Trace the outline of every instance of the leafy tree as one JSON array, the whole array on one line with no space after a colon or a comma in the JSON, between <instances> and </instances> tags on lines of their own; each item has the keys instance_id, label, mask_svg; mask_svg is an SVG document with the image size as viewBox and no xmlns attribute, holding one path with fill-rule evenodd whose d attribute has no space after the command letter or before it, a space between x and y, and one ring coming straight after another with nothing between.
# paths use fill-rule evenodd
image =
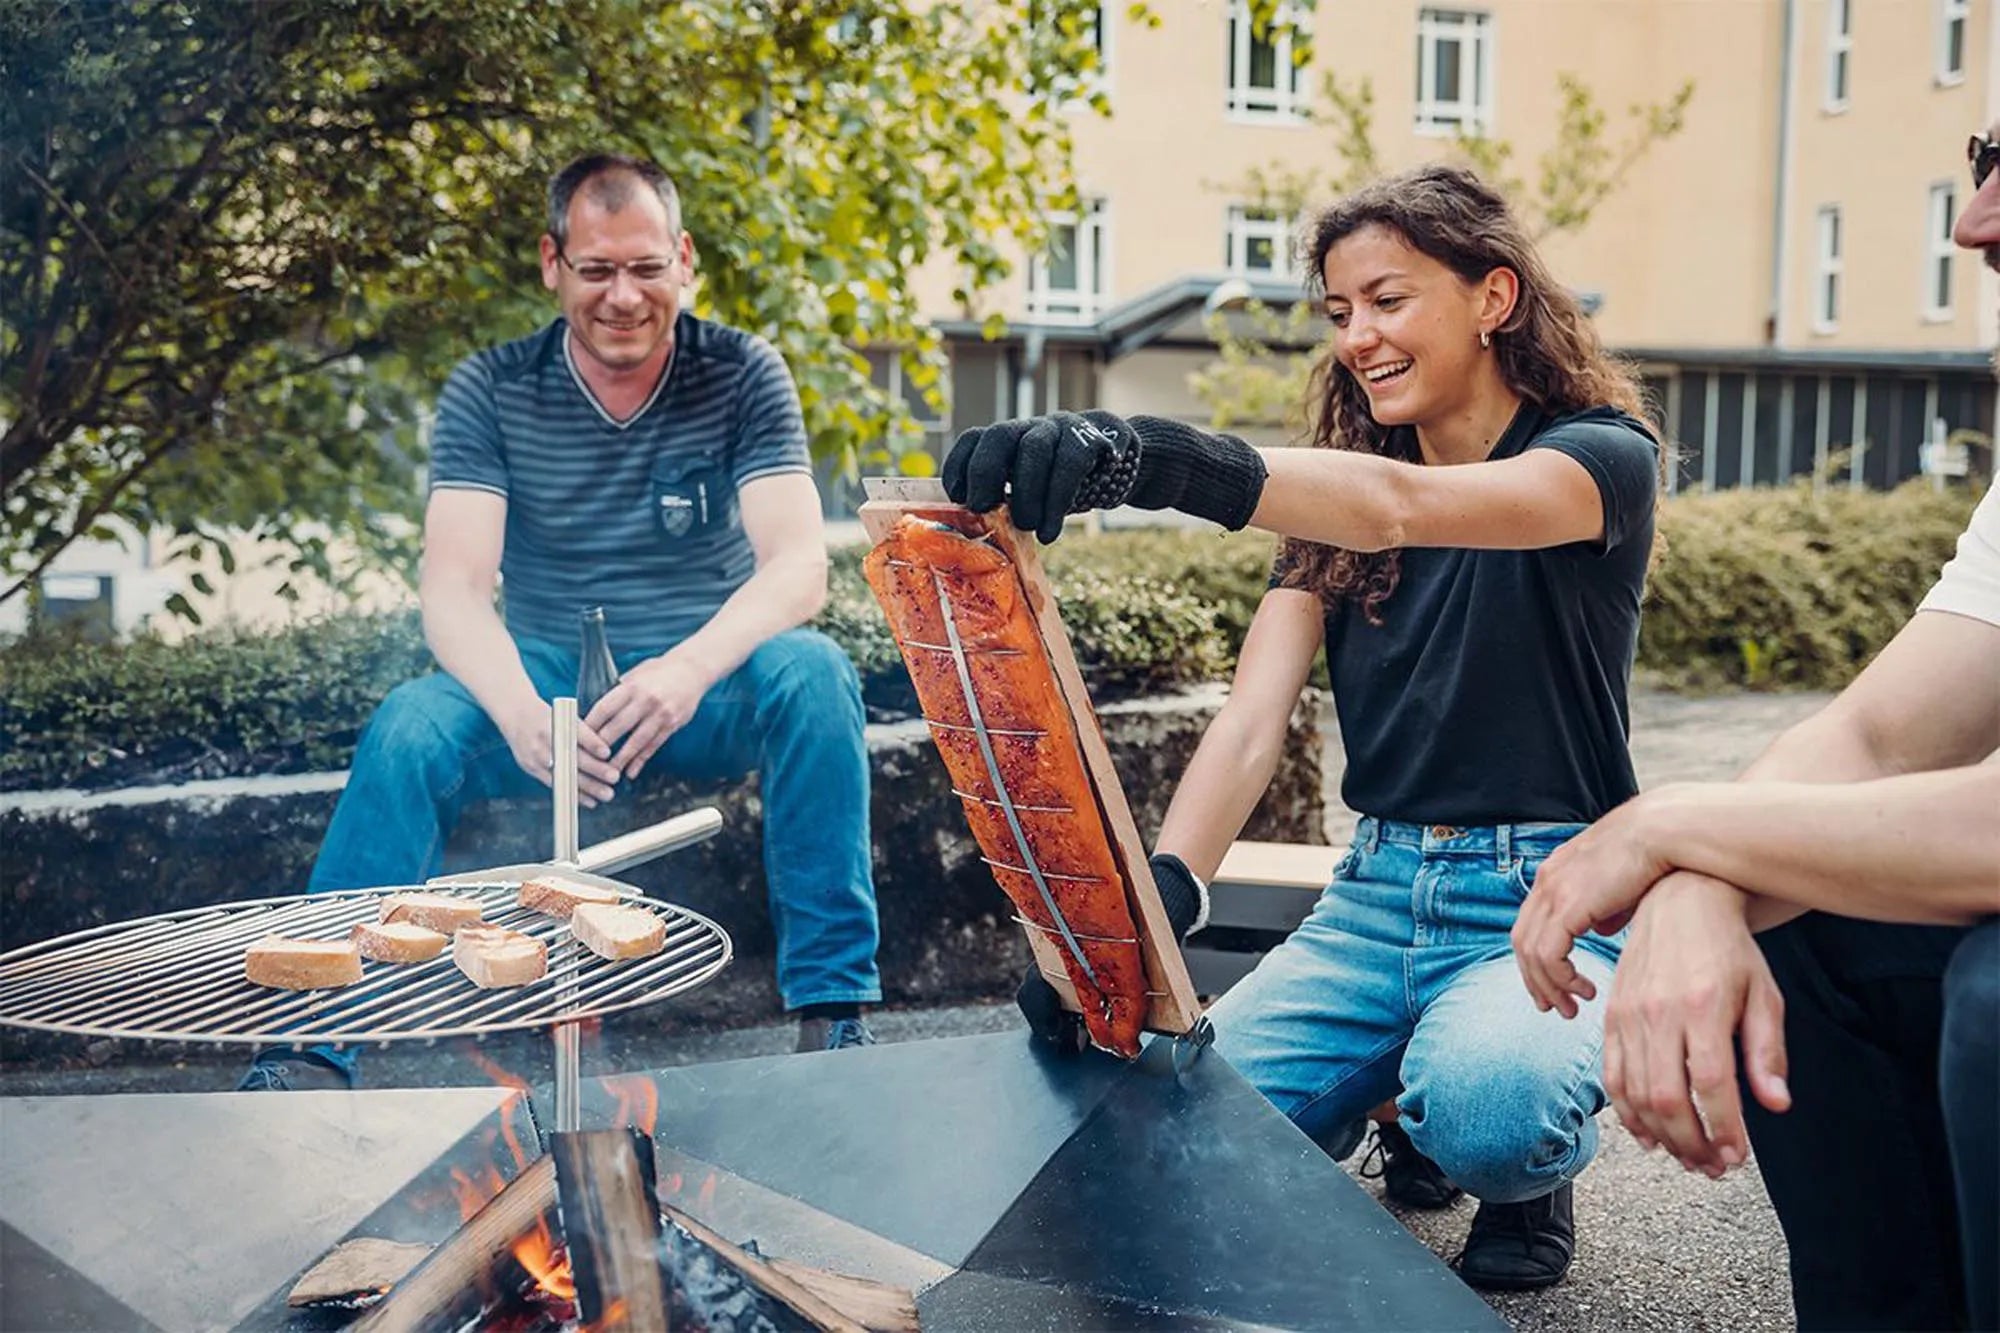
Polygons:
<instances>
[{"instance_id":1,"label":"leafy tree","mask_svg":"<svg viewBox=\"0 0 2000 1333\"><path fill-rule=\"evenodd\" d=\"M1695 86L1687 80L1664 102L1632 105L1625 135L1614 142L1610 121L1591 89L1572 73L1558 75L1559 108L1555 143L1538 161L1533 188L1512 172L1513 144L1484 135L1461 133L1452 144L1451 155L1476 170L1511 200L1536 240L1583 228L1653 146L1680 132ZM1248 329L1233 326L1222 314L1211 316L1208 329L1218 345L1218 358L1191 377L1192 390L1210 408L1215 425L1295 423L1318 351L1293 351L1314 341L1314 311L1302 300L1281 314L1256 301L1246 307ZM1293 169L1281 162L1254 169L1229 190L1287 216L1300 216L1311 203L1350 192L1385 172L1374 139L1374 88L1366 78L1347 85L1330 72L1323 79L1315 119L1331 127L1337 170Z\"/></svg>"},{"instance_id":2,"label":"leafy tree","mask_svg":"<svg viewBox=\"0 0 2000 1333\"><path fill-rule=\"evenodd\" d=\"M330 0L274 5L212 0L0 0L0 601L22 591L70 543L120 520L226 556L232 531L277 539L294 570L338 578L331 553L344 544L405 567L414 547L421 411L455 358L550 317L533 258L545 175L574 152L604 146L650 154L676 175L702 260L695 310L771 336L794 367L816 453L849 462L883 445L903 408L872 389L859 345L894 347L919 386L935 385L941 352L915 306L910 278L927 261L951 266L968 294L1004 275L1015 243L1039 244L1045 214L1070 198L1067 103L1092 65L1088 0L564 0Z\"/></svg>"}]
</instances>

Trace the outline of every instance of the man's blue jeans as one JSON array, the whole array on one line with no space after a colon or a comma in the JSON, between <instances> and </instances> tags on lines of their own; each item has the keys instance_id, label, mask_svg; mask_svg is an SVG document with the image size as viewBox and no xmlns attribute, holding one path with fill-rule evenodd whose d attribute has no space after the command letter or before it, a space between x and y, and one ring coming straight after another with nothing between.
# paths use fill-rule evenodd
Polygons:
<instances>
[{"instance_id":1,"label":"man's blue jeans","mask_svg":"<svg viewBox=\"0 0 2000 1333\"><path fill-rule=\"evenodd\" d=\"M1395 1096L1412 1143L1477 1199L1504 1203L1542 1197L1582 1172L1597 1150L1596 1113L1607 1104L1600 1077L1603 1001L1622 940L1591 936L1580 942L1576 964L1598 984L1599 996L1574 1020L1536 1011L1512 956L1509 932L1541 862L1583 825L1518 824L1468 829L1362 819L1354 843L1306 921L1209 1011L1224 1058L1307 1133L1325 1142L1358 1124L1370 1109Z\"/></svg>"},{"instance_id":2,"label":"man's blue jeans","mask_svg":"<svg viewBox=\"0 0 2000 1333\"><path fill-rule=\"evenodd\" d=\"M812 630L796 629L776 635L706 694L695 714L649 761L639 781L661 774L700 780L734 779L754 770L760 774L766 880L776 940L778 989L788 1009L822 1003L879 1001L878 924L870 862L869 779L858 678L849 659L831 640ZM418 883L441 870L445 843L468 802L548 790L520 769L498 729L465 688L447 674L437 673L401 684L379 706L364 733L310 880L311 891ZM577 670L576 650L533 639L518 642L524 666L543 698L573 693ZM621 672L651 655L640 651L619 658Z\"/></svg>"}]
</instances>

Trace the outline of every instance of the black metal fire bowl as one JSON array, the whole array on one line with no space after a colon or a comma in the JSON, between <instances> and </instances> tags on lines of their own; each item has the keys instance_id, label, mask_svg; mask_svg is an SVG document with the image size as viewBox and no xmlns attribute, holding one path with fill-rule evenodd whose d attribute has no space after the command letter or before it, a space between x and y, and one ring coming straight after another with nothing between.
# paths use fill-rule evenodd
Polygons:
<instances>
[{"instance_id":1,"label":"black metal fire bowl","mask_svg":"<svg viewBox=\"0 0 2000 1333\"><path fill-rule=\"evenodd\" d=\"M658 1091L657 1152L661 1197L737 1241L754 1239L764 1253L913 1289L927 1333L957 1330L1502 1329L1498 1316L1211 1051L1178 1074L1164 1040L1131 1065L1098 1055L1062 1058L1013 1032L672 1069L647 1076ZM347 1235L439 1240L457 1224L452 1210L411 1208L412 1180L359 1224L315 1225L323 1205L302 1187L289 1210L243 1210L200 1180L199 1157L228 1150L224 1126L202 1112L183 1116L187 1184L177 1247L217 1271L284 1232L305 1265ZM267 1273L208 1323L253 1328L301 1328ZM583 1124L603 1125L634 1102L631 1085L595 1080L584 1087ZM110 1192L73 1192L54 1212L80 1219L120 1205ZM3 1198L0 1218L69 1265L76 1259L16 1220L15 1200ZM387 1091L338 1095L393 1110L427 1094ZM463 1127L444 1144L462 1156L491 1135L492 1125ZM99 1136L95 1145L50 1143L47 1150L128 1154L131 1146ZM161 1098L76 1098L110 1116L108 1104ZM235 1100L286 1104L290 1097L263 1095ZM6 1287L15 1287L11 1231Z\"/></svg>"}]
</instances>

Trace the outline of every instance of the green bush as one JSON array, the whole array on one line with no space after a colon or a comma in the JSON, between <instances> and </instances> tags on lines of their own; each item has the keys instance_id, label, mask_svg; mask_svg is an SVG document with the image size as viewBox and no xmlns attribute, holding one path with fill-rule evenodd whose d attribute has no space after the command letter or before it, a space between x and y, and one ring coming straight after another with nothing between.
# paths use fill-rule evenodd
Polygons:
<instances>
[{"instance_id":1,"label":"green bush","mask_svg":"<svg viewBox=\"0 0 2000 1333\"><path fill-rule=\"evenodd\" d=\"M343 767L371 709L393 685L431 666L414 613L336 617L268 635L213 631L173 644L148 636L111 648L39 636L0 649L0 791ZM1684 688L1728 686L1837 688L1851 678L1908 617L1969 518L1975 497L1913 484L1888 495L1788 488L1678 497L1662 509L1665 549L1652 578L1641 629L1640 662L1652 679ZM1048 551L1048 563L1078 659L1098 701L1227 677L1267 576L1274 541L1264 535L1147 530L1066 539ZM883 617L859 572L860 548L835 552L828 605L816 624L850 652L874 716L908 713L915 703Z\"/></svg>"},{"instance_id":2,"label":"green bush","mask_svg":"<svg viewBox=\"0 0 2000 1333\"><path fill-rule=\"evenodd\" d=\"M173 643L148 635L114 646L86 644L63 635L19 639L0 652L0 789L151 781L343 767L371 709L395 684L430 667L414 611L382 616L347 615L319 620L273 635L216 630Z\"/></svg>"},{"instance_id":3,"label":"green bush","mask_svg":"<svg viewBox=\"0 0 2000 1333\"><path fill-rule=\"evenodd\" d=\"M1684 688L1710 688L1720 684L1837 690L1851 680L1908 618L1954 548L1978 498L1962 489L1939 493L1914 481L1888 494L1831 490L1815 497L1808 485L1677 497L1664 507L1660 524L1666 547L1651 577L1641 625L1639 663L1660 682Z\"/></svg>"}]
</instances>

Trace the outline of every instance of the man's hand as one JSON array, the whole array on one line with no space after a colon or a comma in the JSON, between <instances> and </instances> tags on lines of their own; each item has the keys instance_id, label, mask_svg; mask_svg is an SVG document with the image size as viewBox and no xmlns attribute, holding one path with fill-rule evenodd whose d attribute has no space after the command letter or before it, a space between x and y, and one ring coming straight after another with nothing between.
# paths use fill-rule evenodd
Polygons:
<instances>
[{"instance_id":1,"label":"man's hand","mask_svg":"<svg viewBox=\"0 0 2000 1333\"><path fill-rule=\"evenodd\" d=\"M1065 515L1124 503L1137 476L1141 451L1140 440L1129 424L1109 412L1095 411L1085 414L1060 412L1047 416L1004 422L963 432L950 450L942 469L942 480L949 498L977 512L988 512L1007 502L1013 524L1047 544L1060 536Z\"/></svg>"},{"instance_id":2,"label":"man's hand","mask_svg":"<svg viewBox=\"0 0 2000 1333\"><path fill-rule=\"evenodd\" d=\"M612 770L635 778L664 742L691 719L712 681L686 655L672 650L634 666L591 709L584 726L618 750L609 757Z\"/></svg>"},{"instance_id":3,"label":"man's hand","mask_svg":"<svg viewBox=\"0 0 2000 1333\"><path fill-rule=\"evenodd\" d=\"M1523 978L1540 1011L1556 1008L1566 1018L1576 1018L1579 1000L1591 1000L1597 992L1593 983L1573 966L1569 956L1576 939L1591 929L1609 935L1622 928L1647 890L1673 867L1652 848L1646 835L1646 818L1651 794L1627 802L1560 847L1543 862L1512 930L1512 943Z\"/></svg>"},{"instance_id":4,"label":"man's hand","mask_svg":"<svg viewBox=\"0 0 2000 1333\"><path fill-rule=\"evenodd\" d=\"M1781 994L1745 922L1746 896L1725 882L1678 871L1656 884L1636 909L1605 1011L1602 1082L1621 1120L1643 1147L1663 1146L1687 1168L1715 1177L1748 1159L1749 1147L1737 1086L1732 1038L1740 1036L1747 1079L1760 1104L1777 1113L1789 1108Z\"/></svg>"},{"instance_id":5,"label":"man's hand","mask_svg":"<svg viewBox=\"0 0 2000 1333\"><path fill-rule=\"evenodd\" d=\"M553 718L548 704L536 698L533 703L520 709L501 724L501 730L519 767L542 784L553 785ZM620 773L609 761L610 748L606 741L581 720L577 729L578 798L588 809L612 799Z\"/></svg>"}]
</instances>

